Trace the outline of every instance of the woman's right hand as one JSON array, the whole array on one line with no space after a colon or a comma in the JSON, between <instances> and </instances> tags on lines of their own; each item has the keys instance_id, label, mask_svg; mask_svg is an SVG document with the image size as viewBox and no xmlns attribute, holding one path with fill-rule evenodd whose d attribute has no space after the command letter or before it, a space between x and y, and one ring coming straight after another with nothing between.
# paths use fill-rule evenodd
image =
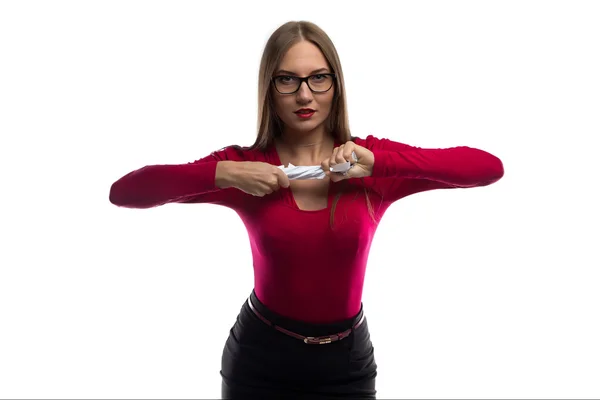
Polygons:
<instances>
[{"instance_id":1,"label":"woman's right hand","mask_svg":"<svg viewBox=\"0 0 600 400\"><path fill-rule=\"evenodd\" d=\"M272 193L282 187L287 188L290 184L288 177L281 169L269 163L248 161L244 162L228 161L219 161L217 165L215 180L217 187L221 188L234 187L248 194L261 197Z\"/></svg>"}]
</instances>

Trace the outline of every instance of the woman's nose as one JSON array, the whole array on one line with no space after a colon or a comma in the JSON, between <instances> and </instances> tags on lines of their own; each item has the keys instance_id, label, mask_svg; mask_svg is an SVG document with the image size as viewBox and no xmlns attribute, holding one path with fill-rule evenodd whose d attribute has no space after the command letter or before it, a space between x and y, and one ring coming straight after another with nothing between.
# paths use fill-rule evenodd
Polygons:
<instances>
[{"instance_id":1,"label":"woman's nose","mask_svg":"<svg viewBox=\"0 0 600 400\"><path fill-rule=\"evenodd\" d=\"M312 93L306 82L302 82L302 83L297 93L298 98L301 99L305 101L313 99L312 98Z\"/></svg>"}]
</instances>

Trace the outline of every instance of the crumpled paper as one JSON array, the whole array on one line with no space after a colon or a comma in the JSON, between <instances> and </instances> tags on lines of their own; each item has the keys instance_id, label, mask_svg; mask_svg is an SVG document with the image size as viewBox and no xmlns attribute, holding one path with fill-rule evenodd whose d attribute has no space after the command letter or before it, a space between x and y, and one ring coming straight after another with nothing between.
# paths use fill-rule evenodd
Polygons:
<instances>
[{"instance_id":1,"label":"crumpled paper","mask_svg":"<svg viewBox=\"0 0 600 400\"><path fill-rule=\"evenodd\" d=\"M282 165L278 167L283 170L290 180L322 179L326 177L325 173L321 167L322 166L296 166L290 163L287 167ZM345 173L352 168L353 164L358 161L355 152L352 153L353 162L349 161L341 164L337 164L330 168L331 172Z\"/></svg>"}]
</instances>

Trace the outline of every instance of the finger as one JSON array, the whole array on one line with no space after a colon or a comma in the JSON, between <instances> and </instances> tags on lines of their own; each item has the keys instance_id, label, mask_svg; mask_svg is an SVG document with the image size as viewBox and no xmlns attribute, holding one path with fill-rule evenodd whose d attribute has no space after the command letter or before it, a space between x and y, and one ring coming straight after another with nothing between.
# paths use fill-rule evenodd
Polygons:
<instances>
[{"instance_id":1,"label":"finger","mask_svg":"<svg viewBox=\"0 0 600 400\"><path fill-rule=\"evenodd\" d=\"M281 187L288 188L290 185L289 179L288 177L282 169L276 168L277 170L277 184Z\"/></svg>"},{"instance_id":2,"label":"finger","mask_svg":"<svg viewBox=\"0 0 600 400\"><path fill-rule=\"evenodd\" d=\"M330 174L330 160L329 158L322 161L321 166L322 169L328 177Z\"/></svg>"},{"instance_id":3,"label":"finger","mask_svg":"<svg viewBox=\"0 0 600 400\"><path fill-rule=\"evenodd\" d=\"M261 197L265 196L267 189L267 187L262 185L255 189L252 194L257 197Z\"/></svg>"},{"instance_id":4,"label":"finger","mask_svg":"<svg viewBox=\"0 0 600 400\"><path fill-rule=\"evenodd\" d=\"M337 153L336 154L336 160L335 158L336 164L342 164L346 162L347 161L344 157L345 146L343 145L341 145L338 149Z\"/></svg>"},{"instance_id":5,"label":"finger","mask_svg":"<svg viewBox=\"0 0 600 400\"><path fill-rule=\"evenodd\" d=\"M263 189L261 191L263 194L263 196L267 194L270 194L274 192L273 188L271 186L267 185L265 185Z\"/></svg>"},{"instance_id":6,"label":"finger","mask_svg":"<svg viewBox=\"0 0 600 400\"><path fill-rule=\"evenodd\" d=\"M275 175L271 176L269 176L263 183L261 186L265 187L264 188L269 190L268 194L269 193L271 193L279 188L278 177Z\"/></svg>"},{"instance_id":7,"label":"finger","mask_svg":"<svg viewBox=\"0 0 600 400\"><path fill-rule=\"evenodd\" d=\"M331 181L336 182L343 180L348 178L341 173L332 172L334 173L330 173L330 177Z\"/></svg>"},{"instance_id":8,"label":"finger","mask_svg":"<svg viewBox=\"0 0 600 400\"><path fill-rule=\"evenodd\" d=\"M353 142L352 144L346 145L344 148L343 156L346 161L349 161L354 164L355 160L352 155L353 152L355 152L355 147Z\"/></svg>"},{"instance_id":9,"label":"finger","mask_svg":"<svg viewBox=\"0 0 600 400\"><path fill-rule=\"evenodd\" d=\"M331 156L330 157L329 161L330 167L331 167L337 164L336 159L337 154L339 147L338 148L334 148Z\"/></svg>"}]
</instances>

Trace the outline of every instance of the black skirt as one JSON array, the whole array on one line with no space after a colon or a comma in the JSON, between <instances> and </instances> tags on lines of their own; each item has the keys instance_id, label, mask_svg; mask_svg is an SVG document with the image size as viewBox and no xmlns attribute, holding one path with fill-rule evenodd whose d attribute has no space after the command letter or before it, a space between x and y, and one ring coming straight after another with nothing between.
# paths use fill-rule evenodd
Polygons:
<instances>
[{"instance_id":1,"label":"black skirt","mask_svg":"<svg viewBox=\"0 0 600 400\"><path fill-rule=\"evenodd\" d=\"M362 323L343 339L325 344L308 344L301 340L278 331L259 318L245 301L224 347L221 370L223 399L249 399L253 398L268 399L375 399L375 383L377 367L366 319L362 310L353 318L342 322L330 324L309 324L282 317L269 310L258 299L253 291L250 296L250 301L259 314L274 324L301 335L314 337L335 334L353 327L363 317Z\"/></svg>"}]
</instances>

